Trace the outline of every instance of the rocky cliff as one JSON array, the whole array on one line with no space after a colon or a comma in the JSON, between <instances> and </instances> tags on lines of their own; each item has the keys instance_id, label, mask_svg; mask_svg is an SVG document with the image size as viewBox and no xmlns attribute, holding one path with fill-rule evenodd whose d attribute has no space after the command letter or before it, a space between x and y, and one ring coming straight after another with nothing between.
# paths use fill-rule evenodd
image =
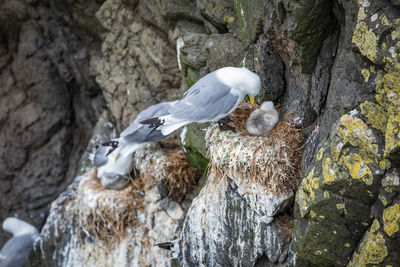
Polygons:
<instances>
[{"instance_id":1,"label":"rocky cliff","mask_svg":"<svg viewBox=\"0 0 400 267\"><path fill-rule=\"evenodd\" d=\"M0 63L2 82L0 123L2 139L0 154L1 188L7 197L0 204L5 214L21 210L27 214L46 211L46 205L76 177L67 190L53 203L42 233L41 249L32 262L48 266L77 266L83 262L89 265L116 266L195 266L397 266L399 261L399 236L400 84L399 42L400 36L400 4L394 0L327 1L195 0L108 0L102 1L29 2L5 1L0 16L3 25L19 25L1 27ZM202 76L223 66L246 66L261 77L262 89L257 101L271 100L279 105L281 122L269 136L251 137L239 129L247 106L235 115L236 133L222 132L213 124L189 125L180 132L180 149L174 140L144 148L135 155L136 177L128 187L120 192L101 188L86 153L79 158L89 139L88 152L98 142L114 136L131 122L140 110L157 102L176 99ZM7 203L21 193L31 206L13 206ZM161 250L154 244L173 240L174 252ZM108 105L101 117L101 94ZM38 190L39 181L53 190ZM86 170L76 175L78 164ZM45 218L33 220L40 226Z\"/></svg>"}]
</instances>

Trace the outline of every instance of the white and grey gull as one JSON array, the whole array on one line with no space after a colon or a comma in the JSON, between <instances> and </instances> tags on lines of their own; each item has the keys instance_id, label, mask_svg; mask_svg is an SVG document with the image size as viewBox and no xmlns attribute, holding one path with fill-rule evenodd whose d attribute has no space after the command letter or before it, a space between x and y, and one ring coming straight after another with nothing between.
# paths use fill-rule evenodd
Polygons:
<instances>
[{"instance_id":1,"label":"white and grey gull","mask_svg":"<svg viewBox=\"0 0 400 267\"><path fill-rule=\"evenodd\" d=\"M184 98L178 101L169 109L167 115L150 117L140 123L151 125L149 127L155 129L160 130L163 135L168 135L184 125L194 122L200 123L220 120L236 109L240 102L242 102L245 96L249 95L251 102L254 102L254 97L260 92L261 84L259 76L246 68L224 67L208 74L198 81L185 93Z\"/></svg>"},{"instance_id":2,"label":"white and grey gull","mask_svg":"<svg viewBox=\"0 0 400 267\"><path fill-rule=\"evenodd\" d=\"M111 141L98 146L94 154L93 163L98 169L97 175L101 180L103 187L110 189L120 189L125 187L129 182L129 174L132 168L132 156L135 151L147 144L160 141L169 137L169 135L164 135L158 130L153 130L138 122L142 120L154 116L160 116L168 114L168 110L177 102L175 101L172 102L165 102L153 105L140 112L135 119L120 135L120 137Z\"/></svg>"},{"instance_id":3,"label":"white and grey gull","mask_svg":"<svg viewBox=\"0 0 400 267\"><path fill-rule=\"evenodd\" d=\"M26 222L14 217L9 217L4 220L3 225L2 224L3 229L13 234L13 237L6 242L2 248L0 252L0 267L20 267L24 266L28 260L32 247L35 242L40 239L38 231L34 226Z\"/></svg>"}]
</instances>

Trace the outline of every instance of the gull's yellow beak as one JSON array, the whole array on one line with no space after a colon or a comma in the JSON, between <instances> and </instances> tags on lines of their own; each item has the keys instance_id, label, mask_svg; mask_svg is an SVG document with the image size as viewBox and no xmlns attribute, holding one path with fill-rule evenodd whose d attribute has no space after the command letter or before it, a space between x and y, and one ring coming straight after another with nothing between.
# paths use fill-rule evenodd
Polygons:
<instances>
[{"instance_id":1,"label":"gull's yellow beak","mask_svg":"<svg viewBox=\"0 0 400 267\"><path fill-rule=\"evenodd\" d=\"M250 103L253 104L255 102L254 97L253 97L249 95L248 96L250 100Z\"/></svg>"},{"instance_id":2,"label":"gull's yellow beak","mask_svg":"<svg viewBox=\"0 0 400 267\"><path fill-rule=\"evenodd\" d=\"M116 156L114 160L115 160L115 163L118 159L118 156Z\"/></svg>"}]
</instances>

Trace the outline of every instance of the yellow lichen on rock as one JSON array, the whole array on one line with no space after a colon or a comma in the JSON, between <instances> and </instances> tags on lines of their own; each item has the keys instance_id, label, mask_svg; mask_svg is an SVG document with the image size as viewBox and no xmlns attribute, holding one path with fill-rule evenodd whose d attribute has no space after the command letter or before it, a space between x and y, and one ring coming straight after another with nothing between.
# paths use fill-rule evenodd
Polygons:
<instances>
[{"instance_id":1,"label":"yellow lichen on rock","mask_svg":"<svg viewBox=\"0 0 400 267\"><path fill-rule=\"evenodd\" d=\"M370 169L365 163L364 161L365 159L358 154L352 153L349 154L341 158L342 162L348 169L352 178L363 182L368 185L372 185L374 177Z\"/></svg>"},{"instance_id":2,"label":"yellow lichen on rock","mask_svg":"<svg viewBox=\"0 0 400 267\"><path fill-rule=\"evenodd\" d=\"M383 235L379 230L380 226L379 222L375 219L370 229L364 237L357 251L353 255L352 259L347 266L350 267L361 267L366 266L370 264L378 264L382 262L388 254L388 252Z\"/></svg>"},{"instance_id":3,"label":"yellow lichen on rock","mask_svg":"<svg viewBox=\"0 0 400 267\"><path fill-rule=\"evenodd\" d=\"M325 150L323 147L321 147L318 152L316 156L316 158L319 162L322 158Z\"/></svg>"},{"instance_id":4,"label":"yellow lichen on rock","mask_svg":"<svg viewBox=\"0 0 400 267\"><path fill-rule=\"evenodd\" d=\"M382 25L389 26L390 24L390 23L385 14L381 14L379 17L379 20Z\"/></svg>"},{"instance_id":5,"label":"yellow lichen on rock","mask_svg":"<svg viewBox=\"0 0 400 267\"><path fill-rule=\"evenodd\" d=\"M394 205L387 208L383 211L383 220L384 230L388 236L392 236L394 234L399 231L400 213L400 208L398 203L394 204Z\"/></svg>"},{"instance_id":6,"label":"yellow lichen on rock","mask_svg":"<svg viewBox=\"0 0 400 267\"><path fill-rule=\"evenodd\" d=\"M394 105L400 105L400 72L390 72L383 75L379 74L377 78L377 83L376 90L377 94L375 97L377 101L381 104L384 109L388 110L389 106Z\"/></svg>"},{"instance_id":7,"label":"yellow lichen on rock","mask_svg":"<svg viewBox=\"0 0 400 267\"><path fill-rule=\"evenodd\" d=\"M373 133L366 123L359 118L350 114L346 114L341 117L339 126L338 127L338 134L341 139L346 142L351 144L352 146L359 147L361 155L369 154L373 158L379 158L378 147L376 139Z\"/></svg>"},{"instance_id":8,"label":"yellow lichen on rock","mask_svg":"<svg viewBox=\"0 0 400 267\"><path fill-rule=\"evenodd\" d=\"M303 218L308 212L308 206L311 201L315 199L315 194L314 189L317 189L319 186L318 178L314 176L314 170L311 170L307 175L302 181L298 191L296 195L296 202L298 205L300 210L300 214Z\"/></svg>"},{"instance_id":9,"label":"yellow lichen on rock","mask_svg":"<svg viewBox=\"0 0 400 267\"><path fill-rule=\"evenodd\" d=\"M376 90L377 93L375 97L382 107L387 113L387 122L385 132L385 151L384 155L385 157L391 154L400 150L400 85L400 72L390 72L383 75L378 75Z\"/></svg>"},{"instance_id":10,"label":"yellow lichen on rock","mask_svg":"<svg viewBox=\"0 0 400 267\"><path fill-rule=\"evenodd\" d=\"M311 182L311 185L313 189L318 189L319 185L319 178L315 177L314 177Z\"/></svg>"},{"instance_id":11,"label":"yellow lichen on rock","mask_svg":"<svg viewBox=\"0 0 400 267\"><path fill-rule=\"evenodd\" d=\"M336 175L334 170L332 168L332 160L328 157L324 159L322 167L322 174L324 178L324 183L328 183L327 184L334 182L335 180Z\"/></svg>"},{"instance_id":12,"label":"yellow lichen on rock","mask_svg":"<svg viewBox=\"0 0 400 267\"><path fill-rule=\"evenodd\" d=\"M360 50L361 54L365 56L369 59L374 62L376 58L376 55L378 50L377 45L378 47L378 38L372 30L368 28L367 24L363 21L359 21L361 22L358 22L354 31L352 42L357 45L357 46ZM360 12L364 9L360 9L359 15L360 17Z\"/></svg>"},{"instance_id":13,"label":"yellow lichen on rock","mask_svg":"<svg viewBox=\"0 0 400 267\"><path fill-rule=\"evenodd\" d=\"M391 165L390 161L386 159L383 159L383 160L379 162L379 166L382 170L386 170L390 169Z\"/></svg>"},{"instance_id":14,"label":"yellow lichen on rock","mask_svg":"<svg viewBox=\"0 0 400 267\"><path fill-rule=\"evenodd\" d=\"M386 129L387 118L387 114L379 105L369 101L366 101L360 105L361 110L362 114L366 117L369 123L375 128L379 130L383 133L385 133Z\"/></svg>"},{"instance_id":15,"label":"yellow lichen on rock","mask_svg":"<svg viewBox=\"0 0 400 267\"><path fill-rule=\"evenodd\" d=\"M400 111L400 106L392 106L391 108L390 106L388 113L389 113L389 117L385 136L385 150L384 155L387 156L400 151L400 115L399 117Z\"/></svg>"},{"instance_id":16,"label":"yellow lichen on rock","mask_svg":"<svg viewBox=\"0 0 400 267\"><path fill-rule=\"evenodd\" d=\"M363 76L365 80L365 82L368 82L370 75L370 71L367 69L363 69L362 68L361 73Z\"/></svg>"}]
</instances>

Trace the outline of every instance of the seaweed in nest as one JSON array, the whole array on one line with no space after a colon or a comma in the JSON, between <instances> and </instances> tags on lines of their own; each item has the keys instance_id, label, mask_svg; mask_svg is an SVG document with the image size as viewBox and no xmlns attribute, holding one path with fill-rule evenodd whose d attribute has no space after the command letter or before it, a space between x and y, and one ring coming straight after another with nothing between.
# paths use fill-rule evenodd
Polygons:
<instances>
[{"instance_id":1,"label":"seaweed in nest","mask_svg":"<svg viewBox=\"0 0 400 267\"><path fill-rule=\"evenodd\" d=\"M290 216L286 214L283 215L278 217L278 222L282 232L283 236L289 239L292 237L293 229L293 218Z\"/></svg>"},{"instance_id":2,"label":"seaweed in nest","mask_svg":"<svg viewBox=\"0 0 400 267\"><path fill-rule=\"evenodd\" d=\"M165 174L166 172L166 177L163 182L168 191L170 196L171 196L179 202L182 202L186 194L192 190L201 176L201 172L189 162L181 148L179 147L174 149L166 151L166 157L168 161L164 168Z\"/></svg>"},{"instance_id":3,"label":"seaweed in nest","mask_svg":"<svg viewBox=\"0 0 400 267\"><path fill-rule=\"evenodd\" d=\"M138 224L137 216L139 212L144 211L143 194L145 184L142 178L136 178L125 188L121 190L109 190L102 187L94 169L85 175L80 183L76 198L76 211L78 215L78 229L82 229L84 233L83 237L87 237L91 240L96 240L103 241L109 249L111 248L125 237L127 229L133 227ZM86 239L81 238L81 242Z\"/></svg>"},{"instance_id":4,"label":"seaweed in nest","mask_svg":"<svg viewBox=\"0 0 400 267\"><path fill-rule=\"evenodd\" d=\"M166 163L163 167L166 176L163 182L164 186L168 189L169 195L179 202L182 202L186 194L190 192L194 187L201 176L201 172L189 162L181 147L179 145L178 137L179 136L175 135L170 138L161 142L165 153Z\"/></svg>"},{"instance_id":5,"label":"seaweed in nest","mask_svg":"<svg viewBox=\"0 0 400 267\"><path fill-rule=\"evenodd\" d=\"M233 121L237 128L237 133L219 131L215 125L210 128L206 134L209 146L209 155L213 170L221 174L217 177L222 177L227 175L232 178L237 177L250 181L256 181L267 189L275 193L286 193L297 190L301 156L302 136L300 130L286 121L280 121L272 131L263 136L249 136L245 128L245 121L249 114L258 106L246 104L233 114ZM243 130L247 133L241 134Z\"/></svg>"}]
</instances>

